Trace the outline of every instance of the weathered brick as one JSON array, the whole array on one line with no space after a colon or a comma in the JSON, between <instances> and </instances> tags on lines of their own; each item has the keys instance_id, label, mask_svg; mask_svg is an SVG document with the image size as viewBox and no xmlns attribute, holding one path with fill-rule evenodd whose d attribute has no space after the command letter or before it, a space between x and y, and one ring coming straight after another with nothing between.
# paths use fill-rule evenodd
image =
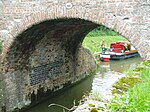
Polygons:
<instances>
[{"instance_id":1,"label":"weathered brick","mask_svg":"<svg viewBox=\"0 0 150 112\"><path fill-rule=\"evenodd\" d=\"M37 0L39 1L31 0L23 0L12 2L8 0L4 0L0 5L1 10L0 25L0 30L7 30L8 34L5 35L1 34L3 39L5 40L3 46L2 58L4 70L5 82L8 88L13 87L10 91L6 86L6 92L10 93L7 96L9 101L7 107L8 110L18 106L16 102L25 101L31 102L29 98L22 97L34 92L37 93L39 85L43 86L46 90L50 88L50 90L54 89L56 86L60 86L56 90L63 87L63 84L69 82L73 83L85 77L85 73L89 73L96 67L88 64L94 62L90 54L83 50L80 44L88 32L95 28L99 25L103 25L107 27L112 28L117 32L121 34L131 42L135 46L142 58L146 60L150 59L150 54L149 56L150 49L147 41L150 39L150 33L149 29L150 24L149 7L147 2L143 2L143 0L92 0L94 1L88 0L63 0L59 1L55 0ZM59 64L53 67L48 64L52 64L57 63L58 60L63 60L63 66L59 68ZM34 70L37 67L42 67L36 73L40 73L45 75L35 75ZM72 7L67 9L66 3L71 3ZM15 19L21 19L17 23ZM17 89L18 93L14 91ZM63 17L66 20L62 20ZM47 72L42 72L45 70ZM21 71L26 71L24 73ZM13 80L16 79L16 82ZM75 18L77 19L70 19ZM22 103L25 104L26 102Z\"/></svg>"}]
</instances>

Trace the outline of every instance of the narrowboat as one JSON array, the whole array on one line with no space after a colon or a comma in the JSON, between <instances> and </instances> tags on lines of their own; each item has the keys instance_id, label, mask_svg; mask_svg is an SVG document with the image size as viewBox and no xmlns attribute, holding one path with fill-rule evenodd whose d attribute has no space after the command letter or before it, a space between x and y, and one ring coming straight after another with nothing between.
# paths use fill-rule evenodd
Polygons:
<instances>
[{"instance_id":1,"label":"narrowboat","mask_svg":"<svg viewBox=\"0 0 150 112\"><path fill-rule=\"evenodd\" d=\"M134 57L139 55L137 51L130 43L126 42L114 42L116 43L112 43L110 46L110 48L103 47L102 49L102 53L100 53L100 60L103 61L118 60L126 59L129 58Z\"/></svg>"}]
</instances>

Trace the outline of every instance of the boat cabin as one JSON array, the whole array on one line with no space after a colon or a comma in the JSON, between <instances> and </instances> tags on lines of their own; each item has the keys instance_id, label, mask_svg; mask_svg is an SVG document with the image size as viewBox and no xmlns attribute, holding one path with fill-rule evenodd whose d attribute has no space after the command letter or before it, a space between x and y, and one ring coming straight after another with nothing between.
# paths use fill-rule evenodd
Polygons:
<instances>
[{"instance_id":1,"label":"boat cabin","mask_svg":"<svg viewBox=\"0 0 150 112\"><path fill-rule=\"evenodd\" d=\"M117 43L112 43L110 46L110 48L111 52L122 53L128 50L130 51L131 50L131 46L130 43L124 42L115 42Z\"/></svg>"},{"instance_id":2,"label":"boat cabin","mask_svg":"<svg viewBox=\"0 0 150 112\"><path fill-rule=\"evenodd\" d=\"M100 60L103 61L117 60L129 58L136 56L138 56L138 52L132 47L130 43L126 42L114 42L116 43L112 43L110 46L109 50L105 50L105 52L102 52L100 55Z\"/></svg>"}]
</instances>

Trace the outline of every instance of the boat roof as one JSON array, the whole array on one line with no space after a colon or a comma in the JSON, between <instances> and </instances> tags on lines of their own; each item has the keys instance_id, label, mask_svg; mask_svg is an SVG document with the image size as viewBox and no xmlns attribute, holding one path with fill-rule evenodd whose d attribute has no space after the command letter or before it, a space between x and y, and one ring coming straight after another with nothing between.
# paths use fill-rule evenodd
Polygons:
<instances>
[{"instance_id":1,"label":"boat roof","mask_svg":"<svg viewBox=\"0 0 150 112\"><path fill-rule=\"evenodd\" d=\"M129 44L129 42L119 41L118 42L110 43L113 44L119 44L124 45L125 44Z\"/></svg>"}]
</instances>

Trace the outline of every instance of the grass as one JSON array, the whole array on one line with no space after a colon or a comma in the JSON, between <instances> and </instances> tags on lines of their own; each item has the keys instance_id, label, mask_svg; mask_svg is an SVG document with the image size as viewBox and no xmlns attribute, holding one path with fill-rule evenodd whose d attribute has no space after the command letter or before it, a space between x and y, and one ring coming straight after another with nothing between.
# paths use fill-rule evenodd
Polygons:
<instances>
[{"instance_id":1,"label":"grass","mask_svg":"<svg viewBox=\"0 0 150 112\"><path fill-rule=\"evenodd\" d=\"M92 52L93 55L95 51L96 52L100 52L101 51L100 46L101 41L104 40L105 40L106 46L109 47L112 42L123 41L127 41L124 37L120 36L98 36L94 37L90 36L89 36L85 37L85 38L82 44L83 46L84 47L88 49Z\"/></svg>"},{"instance_id":2,"label":"grass","mask_svg":"<svg viewBox=\"0 0 150 112\"><path fill-rule=\"evenodd\" d=\"M100 45L101 41L104 40L105 40L105 43L108 48L112 42L123 41L127 41L125 38L114 31L104 26L100 26L96 28L89 33L88 34L85 38L82 44L83 46L84 47L90 50L93 55L95 51L96 52L101 52Z\"/></svg>"},{"instance_id":3,"label":"grass","mask_svg":"<svg viewBox=\"0 0 150 112\"><path fill-rule=\"evenodd\" d=\"M136 84L140 82L142 82L141 78L132 76L127 76L129 77L124 77L122 78L117 82L113 85L114 90L113 88L112 93L113 94L124 94L122 93L128 90L128 88L132 87Z\"/></svg>"},{"instance_id":4,"label":"grass","mask_svg":"<svg viewBox=\"0 0 150 112\"><path fill-rule=\"evenodd\" d=\"M95 91L95 92L89 94L90 99L98 101L102 101L102 99L101 95L99 91Z\"/></svg>"},{"instance_id":5,"label":"grass","mask_svg":"<svg viewBox=\"0 0 150 112\"><path fill-rule=\"evenodd\" d=\"M136 75L140 76L142 79L143 80L142 83L138 83L133 86L134 87L129 88L127 92L126 92L120 97L116 96L113 100L110 106L111 111L114 112L150 112L150 61L146 61L148 62L145 62L141 64L134 70L129 72L130 74L129 73L130 77L133 73L134 76L136 71L137 72L139 73L136 73Z\"/></svg>"}]
</instances>

